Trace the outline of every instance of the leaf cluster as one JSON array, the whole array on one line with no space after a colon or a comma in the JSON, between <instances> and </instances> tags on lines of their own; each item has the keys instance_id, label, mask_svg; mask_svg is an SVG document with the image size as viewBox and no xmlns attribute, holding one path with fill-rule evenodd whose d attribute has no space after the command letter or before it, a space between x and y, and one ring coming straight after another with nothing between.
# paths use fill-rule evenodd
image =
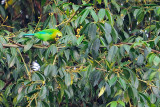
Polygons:
<instances>
[{"instance_id":1,"label":"leaf cluster","mask_svg":"<svg viewBox=\"0 0 160 107\"><path fill-rule=\"evenodd\" d=\"M40 107L59 106L79 107L84 106L98 106L102 107L107 106L115 107L124 106L136 106L140 107L147 106L156 107L160 105L160 35L160 10L159 3L155 1L141 0L141 2L128 0L78 0L79 2L64 0L42 0L40 1L36 0L32 3L28 0L21 0L17 1L13 0L8 0L4 5L0 4L0 16L1 20L0 29L0 106L36 106ZM22 36L23 34L36 32L47 28L58 28L63 33L63 37L58 40L58 42L50 42L50 46L43 46L41 41L39 39L32 37L26 38ZM32 62L35 61L40 65L40 70L34 71L32 68Z\"/></svg>"}]
</instances>

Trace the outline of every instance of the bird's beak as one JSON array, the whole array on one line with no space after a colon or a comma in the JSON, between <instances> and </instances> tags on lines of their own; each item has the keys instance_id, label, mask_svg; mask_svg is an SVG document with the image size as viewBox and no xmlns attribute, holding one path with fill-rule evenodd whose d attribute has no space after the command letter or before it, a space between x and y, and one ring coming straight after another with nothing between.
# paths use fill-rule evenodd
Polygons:
<instances>
[{"instance_id":1,"label":"bird's beak","mask_svg":"<svg viewBox=\"0 0 160 107\"><path fill-rule=\"evenodd\" d=\"M55 41L57 41L60 37L61 39L62 34L61 32L60 34L56 35Z\"/></svg>"}]
</instances>

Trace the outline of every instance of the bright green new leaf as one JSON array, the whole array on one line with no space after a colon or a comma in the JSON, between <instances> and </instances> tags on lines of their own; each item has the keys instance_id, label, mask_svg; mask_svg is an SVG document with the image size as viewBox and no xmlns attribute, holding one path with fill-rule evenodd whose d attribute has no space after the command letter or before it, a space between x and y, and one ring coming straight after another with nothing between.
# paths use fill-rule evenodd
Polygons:
<instances>
[{"instance_id":1,"label":"bright green new leaf","mask_svg":"<svg viewBox=\"0 0 160 107\"><path fill-rule=\"evenodd\" d=\"M84 36L84 35L80 37L77 39L77 44L80 45L83 40Z\"/></svg>"},{"instance_id":2,"label":"bright green new leaf","mask_svg":"<svg viewBox=\"0 0 160 107\"><path fill-rule=\"evenodd\" d=\"M106 9L106 14L109 20L109 22L111 25L112 27L114 24L114 19L113 21L112 15L109 10Z\"/></svg>"}]
</instances>

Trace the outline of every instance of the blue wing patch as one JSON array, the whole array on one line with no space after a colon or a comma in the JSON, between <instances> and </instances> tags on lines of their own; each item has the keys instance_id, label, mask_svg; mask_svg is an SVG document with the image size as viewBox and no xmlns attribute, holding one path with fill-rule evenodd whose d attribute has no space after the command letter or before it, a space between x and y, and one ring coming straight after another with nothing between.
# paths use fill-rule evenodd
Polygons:
<instances>
[{"instance_id":1,"label":"blue wing patch","mask_svg":"<svg viewBox=\"0 0 160 107\"><path fill-rule=\"evenodd\" d=\"M44 34L48 33L49 34L53 34L49 32L45 32L41 31L43 32L37 32L40 34Z\"/></svg>"}]
</instances>

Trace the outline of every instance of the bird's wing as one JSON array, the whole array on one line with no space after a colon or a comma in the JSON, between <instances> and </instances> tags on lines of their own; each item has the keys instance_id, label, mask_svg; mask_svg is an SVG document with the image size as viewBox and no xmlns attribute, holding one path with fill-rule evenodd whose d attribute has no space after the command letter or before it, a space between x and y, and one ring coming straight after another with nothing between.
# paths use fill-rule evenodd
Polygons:
<instances>
[{"instance_id":1,"label":"bird's wing","mask_svg":"<svg viewBox=\"0 0 160 107\"><path fill-rule=\"evenodd\" d=\"M35 35L34 36L44 41L52 40L53 39L51 35L52 35L52 33L42 32L43 31L35 33Z\"/></svg>"}]
</instances>

